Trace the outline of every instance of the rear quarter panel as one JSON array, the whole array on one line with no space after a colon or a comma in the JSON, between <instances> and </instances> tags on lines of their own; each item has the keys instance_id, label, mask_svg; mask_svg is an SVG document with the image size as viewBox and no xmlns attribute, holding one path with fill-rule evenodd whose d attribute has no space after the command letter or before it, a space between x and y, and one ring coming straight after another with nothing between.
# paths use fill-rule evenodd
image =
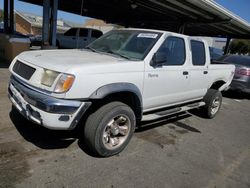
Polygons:
<instances>
[{"instance_id":1,"label":"rear quarter panel","mask_svg":"<svg viewBox=\"0 0 250 188\"><path fill-rule=\"evenodd\" d=\"M216 64L212 65L209 65L209 78L210 76L209 85L209 89L212 85L212 84L218 81L223 81L226 83L218 89L221 90L219 91L225 90L230 84L233 78L235 70L235 66L233 65Z\"/></svg>"}]
</instances>

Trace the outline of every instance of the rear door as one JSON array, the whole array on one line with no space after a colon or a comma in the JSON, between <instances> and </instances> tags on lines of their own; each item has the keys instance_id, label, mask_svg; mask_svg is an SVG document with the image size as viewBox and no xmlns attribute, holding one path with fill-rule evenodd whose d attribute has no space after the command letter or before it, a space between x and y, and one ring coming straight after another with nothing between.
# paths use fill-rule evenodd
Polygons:
<instances>
[{"instance_id":1,"label":"rear door","mask_svg":"<svg viewBox=\"0 0 250 188\"><path fill-rule=\"evenodd\" d=\"M200 98L204 96L206 94L209 83L209 71L208 67L209 61L210 61L208 52L208 48L203 41L191 39L190 42L191 53L192 59L192 64L189 71L190 73L190 92L192 92L192 98Z\"/></svg>"},{"instance_id":2,"label":"rear door","mask_svg":"<svg viewBox=\"0 0 250 188\"><path fill-rule=\"evenodd\" d=\"M77 38L76 47L77 48L84 48L89 43L90 35L90 29L84 28L80 28L79 33L79 38Z\"/></svg>"}]
</instances>

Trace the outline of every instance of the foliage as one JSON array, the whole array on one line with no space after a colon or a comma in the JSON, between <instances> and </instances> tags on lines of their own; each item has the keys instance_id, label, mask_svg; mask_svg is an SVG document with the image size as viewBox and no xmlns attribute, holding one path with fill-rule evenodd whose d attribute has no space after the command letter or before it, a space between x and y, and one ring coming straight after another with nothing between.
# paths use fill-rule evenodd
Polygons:
<instances>
[{"instance_id":1,"label":"foliage","mask_svg":"<svg viewBox=\"0 0 250 188\"><path fill-rule=\"evenodd\" d=\"M4 17L4 13L1 9L0 11L0 22L3 21Z\"/></svg>"},{"instance_id":2,"label":"foliage","mask_svg":"<svg viewBox=\"0 0 250 188\"><path fill-rule=\"evenodd\" d=\"M230 44L229 49L229 53L232 54L242 54L244 55L249 54L250 56L250 40L238 39L234 39Z\"/></svg>"}]
</instances>

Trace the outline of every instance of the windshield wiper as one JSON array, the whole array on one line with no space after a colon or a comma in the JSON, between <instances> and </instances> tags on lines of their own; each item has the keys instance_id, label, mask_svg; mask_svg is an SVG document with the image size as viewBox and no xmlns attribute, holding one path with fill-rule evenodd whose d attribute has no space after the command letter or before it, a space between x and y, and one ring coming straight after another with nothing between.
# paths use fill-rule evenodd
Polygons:
<instances>
[{"instance_id":1,"label":"windshield wiper","mask_svg":"<svg viewBox=\"0 0 250 188\"><path fill-rule=\"evenodd\" d=\"M91 47L88 46L84 49L88 49L92 51L92 52L101 53L95 49Z\"/></svg>"},{"instance_id":2,"label":"windshield wiper","mask_svg":"<svg viewBox=\"0 0 250 188\"><path fill-rule=\"evenodd\" d=\"M130 60L131 60L133 59L127 56L114 51L110 50L106 52L108 53L120 56L120 57Z\"/></svg>"}]
</instances>

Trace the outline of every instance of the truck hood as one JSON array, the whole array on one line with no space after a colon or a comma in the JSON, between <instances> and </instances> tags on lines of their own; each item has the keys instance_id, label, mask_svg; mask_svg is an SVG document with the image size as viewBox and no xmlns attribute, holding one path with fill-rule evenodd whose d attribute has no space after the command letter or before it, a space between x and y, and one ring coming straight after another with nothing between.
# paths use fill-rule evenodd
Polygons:
<instances>
[{"instance_id":1,"label":"truck hood","mask_svg":"<svg viewBox=\"0 0 250 188\"><path fill-rule=\"evenodd\" d=\"M25 52L19 55L18 59L24 62L27 62L36 66L38 66L44 68L61 72L68 72L71 68L75 69L83 67L87 67L85 68L101 65L116 64L119 62L126 62L127 60L116 56L93 52L92 51L75 49L76 50L51 50L31 51Z\"/></svg>"}]
</instances>

